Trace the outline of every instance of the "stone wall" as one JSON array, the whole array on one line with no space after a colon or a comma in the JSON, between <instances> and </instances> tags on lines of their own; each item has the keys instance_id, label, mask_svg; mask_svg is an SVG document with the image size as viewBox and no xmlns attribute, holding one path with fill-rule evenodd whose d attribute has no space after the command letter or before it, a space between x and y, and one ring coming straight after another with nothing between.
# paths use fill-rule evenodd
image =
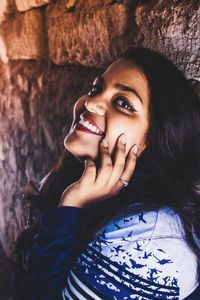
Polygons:
<instances>
[{"instance_id":1,"label":"stone wall","mask_svg":"<svg viewBox=\"0 0 200 300\"><path fill-rule=\"evenodd\" d=\"M99 73L120 53L132 46L139 45L153 48L165 54L176 63L179 68L184 72L187 78L195 80L195 86L199 87L199 66L200 58L199 54L200 40L200 5L198 0L159 0L155 1L123 0L1 0L0 5L0 169L0 239L5 253L9 256L21 226L22 196L24 185L27 179L40 180L46 173L64 149L63 140L71 123L73 103L83 92L87 91L92 79Z\"/></svg>"}]
</instances>

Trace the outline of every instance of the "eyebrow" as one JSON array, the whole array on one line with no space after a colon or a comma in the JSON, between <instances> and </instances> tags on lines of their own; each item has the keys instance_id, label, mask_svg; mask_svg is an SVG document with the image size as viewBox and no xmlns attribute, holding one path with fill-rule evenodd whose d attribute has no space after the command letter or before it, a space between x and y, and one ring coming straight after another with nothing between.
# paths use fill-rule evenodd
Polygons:
<instances>
[{"instance_id":1,"label":"eyebrow","mask_svg":"<svg viewBox=\"0 0 200 300\"><path fill-rule=\"evenodd\" d=\"M133 88L123 84L119 83L115 83L114 87L119 90L132 93L133 94L137 96L137 99L138 97L140 101L143 105L143 102L137 91ZM98 76L94 81L96 81L100 84L105 85L105 81L103 77L102 76Z\"/></svg>"}]
</instances>

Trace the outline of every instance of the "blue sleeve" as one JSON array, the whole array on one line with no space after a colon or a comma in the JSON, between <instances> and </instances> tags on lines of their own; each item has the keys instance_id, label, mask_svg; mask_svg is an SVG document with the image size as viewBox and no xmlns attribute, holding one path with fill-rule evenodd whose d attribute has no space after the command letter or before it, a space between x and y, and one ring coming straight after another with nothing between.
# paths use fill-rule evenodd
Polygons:
<instances>
[{"instance_id":1,"label":"blue sleeve","mask_svg":"<svg viewBox=\"0 0 200 300\"><path fill-rule=\"evenodd\" d=\"M81 208L64 206L66 207L61 207L50 209L41 213L40 218L40 231L34 237L33 244L28 257L28 268L31 276L30 285L28 293L31 300L58 300L62 299L61 292L69 271L73 264L75 256L76 248L78 244L80 234L81 214Z\"/></svg>"}]
</instances>

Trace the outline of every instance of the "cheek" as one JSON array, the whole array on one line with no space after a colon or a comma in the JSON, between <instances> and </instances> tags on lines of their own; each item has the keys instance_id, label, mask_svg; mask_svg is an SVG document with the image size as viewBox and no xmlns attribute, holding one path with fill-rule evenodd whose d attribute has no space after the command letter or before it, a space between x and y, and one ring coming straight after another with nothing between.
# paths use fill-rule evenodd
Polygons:
<instances>
[{"instance_id":1,"label":"cheek","mask_svg":"<svg viewBox=\"0 0 200 300\"><path fill-rule=\"evenodd\" d=\"M144 139L145 129L142 125L138 125L137 127L136 125L133 131L131 136L130 131L129 134L129 138L130 142L132 140L133 143L137 143L138 145L143 142Z\"/></svg>"},{"instance_id":2,"label":"cheek","mask_svg":"<svg viewBox=\"0 0 200 300\"><path fill-rule=\"evenodd\" d=\"M144 125L143 127L141 123L136 124L132 124L128 123L129 124L122 124L119 128L119 120L118 122L112 123L112 127L110 126L107 131L107 133L105 137L109 142L109 148L111 153L114 151L118 137L123 133L125 133L127 141L126 146L126 153L127 155L131 147L135 144L137 144L140 151L140 152L144 149L144 145L146 128Z\"/></svg>"}]
</instances>

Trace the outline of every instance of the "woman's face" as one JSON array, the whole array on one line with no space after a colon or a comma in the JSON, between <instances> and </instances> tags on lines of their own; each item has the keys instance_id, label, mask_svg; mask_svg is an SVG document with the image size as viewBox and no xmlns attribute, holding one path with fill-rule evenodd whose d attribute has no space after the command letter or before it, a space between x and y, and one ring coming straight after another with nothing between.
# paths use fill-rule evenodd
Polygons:
<instances>
[{"instance_id":1,"label":"woman's face","mask_svg":"<svg viewBox=\"0 0 200 300\"><path fill-rule=\"evenodd\" d=\"M120 58L110 65L106 71L99 77L95 78L92 86L89 92L77 100L74 106L73 117L73 121L69 132L65 138L64 142L65 148L73 154L76 158L82 162L87 158L91 158L95 161L99 161L100 151L99 144L104 137L109 143L109 152L113 158L115 145L118 137L123 133L126 135L126 155L134 144L138 144L138 154L139 156L145 147L145 134L148 128L149 122L149 112L148 108L149 100L148 84L146 79L142 72L135 67L133 63L123 58ZM103 135L96 134L89 131L87 132L79 129L86 130L81 125L77 125L81 118L82 122L88 118L89 124L93 120L102 131Z\"/></svg>"}]
</instances>

